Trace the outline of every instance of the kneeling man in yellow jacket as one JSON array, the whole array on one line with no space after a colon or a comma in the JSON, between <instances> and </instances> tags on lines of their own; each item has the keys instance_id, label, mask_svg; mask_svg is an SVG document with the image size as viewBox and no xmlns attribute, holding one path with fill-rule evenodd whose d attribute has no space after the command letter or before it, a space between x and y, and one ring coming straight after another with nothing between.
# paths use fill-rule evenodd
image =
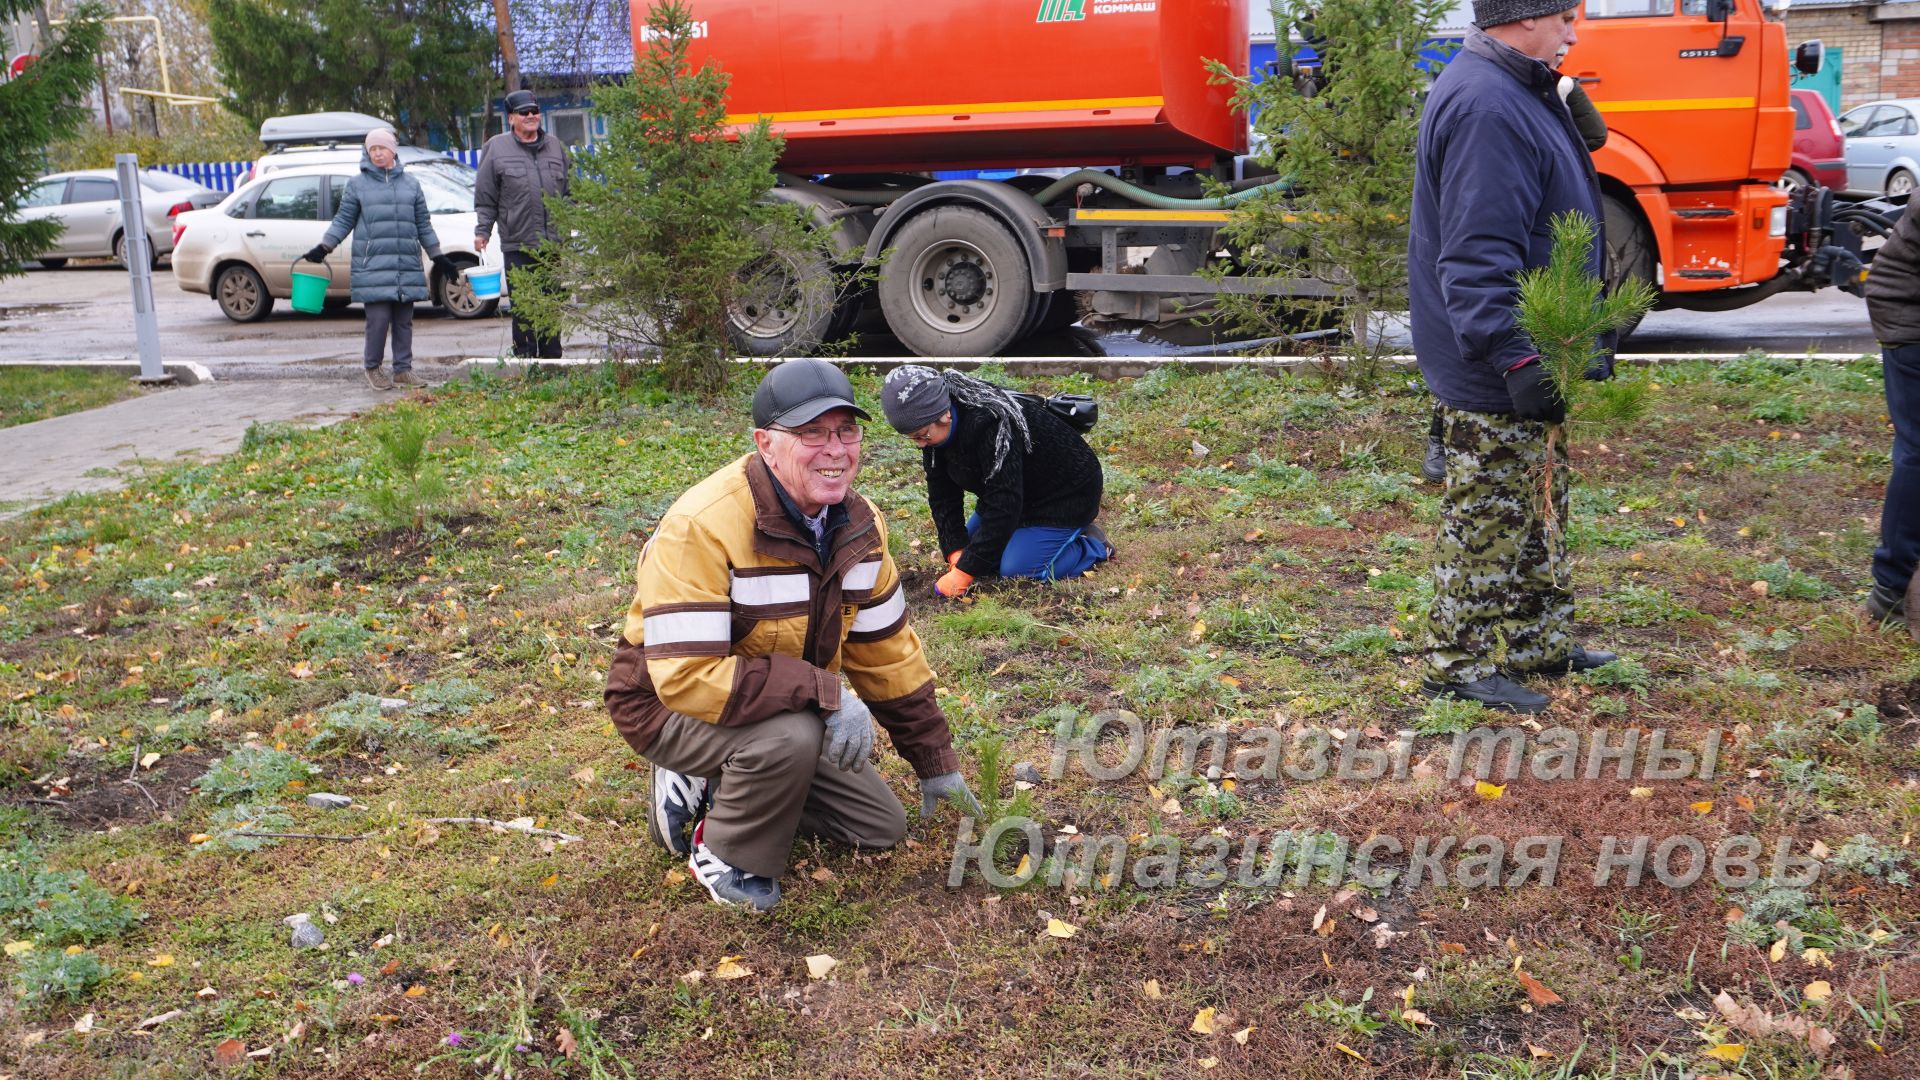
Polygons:
<instances>
[{"instance_id":1,"label":"kneeling man in yellow jacket","mask_svg":"<svg viewBox=\"0 0 1920 1080\"><path fill-rule=\"evenodd\" d=\"M905 836L905 810L869 761L876 718L919 778L925 816L944 798L977 817L980 808L963 779L920 641L907 622L904 596L880 512L850 488L860 465L863 419L844 373L822 360L791 360L770 370L753 398L754 451L720 469L683 494L669 509L639 557L637 588L609 674L605 696L617 730L653 764L650 831L656 841L687 860L716 902L764 911L774 906L798 829L872 850L892 847Z\"/></svg>"}]
</instances>

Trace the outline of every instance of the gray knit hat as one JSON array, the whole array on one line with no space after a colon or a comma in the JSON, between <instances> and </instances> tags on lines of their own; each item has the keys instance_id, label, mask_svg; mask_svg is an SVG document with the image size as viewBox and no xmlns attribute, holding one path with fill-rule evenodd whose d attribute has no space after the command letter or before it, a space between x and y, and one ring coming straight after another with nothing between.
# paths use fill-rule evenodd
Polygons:
<instances>
[{"instance_id":1,"label":"gray knit hat","mask_svg":"<svg viewBox=\"0 0 1920 1080\"><path fill-rule=\"evenodd\" d=\"M881 404L888 423L899 433L911 433L940 419L951 406L951 399L947 384L939 372L925 366L909 364L895 369L886 377L881 394Z\"/></svg>"},{"instance_id":2,"label":"gray knit hat","mask_svg":"<svg viewBox=\"0 0 1920 1080\"><path fill-rule=\"evenodd\" d=\"M1527 19L1556 15L1579 6L1581 0L1492 0L1474 0L1473 7L1474 23L1483 29Z\"/></svg>"}]
</instances>

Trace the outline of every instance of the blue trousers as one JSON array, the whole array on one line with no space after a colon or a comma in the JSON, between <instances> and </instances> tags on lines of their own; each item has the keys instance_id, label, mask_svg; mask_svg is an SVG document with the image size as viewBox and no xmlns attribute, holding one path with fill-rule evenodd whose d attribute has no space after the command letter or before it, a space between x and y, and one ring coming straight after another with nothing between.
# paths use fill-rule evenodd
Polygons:
<instances>
[{"instance_id":1,"label":"blue trousers","mask_svg":"<svg viewBox=\"0 0 1920 1080\"><path fill-rule=\"evenodd\" d=\"M1898 595L1904 595L1920 561L1920 344L1903 344L1883 348L1884 381L1888 415L1894 428L1891 469L1884 500L1880 544L1874 553L1872 571L1875 583Z\"/></svg>"},{"instance_id":2,"label":"blue trousers","mask_svg":"<svg viewBox=\"0 0 1920 1080\"><path fill-rule=\"evenodd\" d=\"M1078 577L1111 554L1110 549L1098 539L1077 528L1041 526L1016 528L1003 552L999 572L1001 577L1058 580ZM969 518L966 527L970 539L977 534L981 522L976 512Z\"/></svg>"}]
</instances>

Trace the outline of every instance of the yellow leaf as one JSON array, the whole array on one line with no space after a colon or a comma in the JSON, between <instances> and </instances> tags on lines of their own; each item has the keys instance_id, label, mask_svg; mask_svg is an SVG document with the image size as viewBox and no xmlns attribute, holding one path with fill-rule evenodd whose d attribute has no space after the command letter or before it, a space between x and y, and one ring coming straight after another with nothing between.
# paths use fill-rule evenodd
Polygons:
<instances>
[{"instance_id":1,"label":"yellow leaf","mask_svg":"<svg viewBox=\"0 0 1920 1080\"><path fill-rule=\"evenodd\" d=\"M556 872L543 879L539 884L543 888L550 888L556 885L559 879L559 874Z\"/></svg>"},{"instance_id":2,"label":"yellow leaf","mask_svg":"<svg viewBox=\"0 0 1920 1080\"><path fill-rule=\"evenodd\" d=\"M1803 996L1806 1000L1816 1002L1823 1001L1830 997L1832 992L1832 985L1827 980L1815 980L1806 985L1803 989Z\"/></svg>"},{"instance_id":3,"label":"yellow leaf","mask_svg":"<svg viewBox=\"0 0 1920 1080\"><path fill-rule=\"evenodd\" d=\"M754 974L751 969L737 962L743 958L738 956L723 957L712 973L714 978L721 981L732 980L748 977Z\"/></svg>"},{"instance_id":4,"label":"yellow leaf","mask_svg":"<svg viewBox=\"0 0 1920 1080\"><path fill-rule=\"evenodd\" d=\"M1197 1063L1203 1071L1212 1069L1217 1067L1219 1063L1218 1059L1214 1057L1207 1057L1198 1059Z\"/></svg>"},{"instance_id":5,"label":"yellow leaf","mask_svg":"<svg viewBox=\"0 0 1920 1080\"><path fill-rule=\"evenodd\" d=\"M1162 991L1157 979L1149 979L1142 986L1142 990L1145 996L1150 999L1157 1000L1162 997Z\"/></svg>"},{"instance_id":6,"label":"yellow leaf","mask_svg":"<svg viewBox=\"0 0 1920 1080\"><path fill-rule=\"evenodd\" d=\"M1050 918L1047 924L1046 932L1049 936L1062 939L1072 938L1078 931L1078 927L1057 918Z\"/></svg>"},{"instance_id":7,"label":"yellow leaf","mask_svg":"<svg viewBox=\"0 0 1920 1080\"><path fill-rule=\"evenodd\" d=\"M1499 799L1504 793L1506 785L1497 785L1484 781L1475 781L1475 793L1481 797L1490 800Z\"/></svg>"},{"instance_id":8,"label":"yellow leaf","mask_svg":"<svg viewBox=\"0 0 1920 1080\"><path fill-rule=\"evenodd\" d=\"M158 968L163 968L173 965L174 961L174 957L170 954L163 953L155 955L147 961L147 965Z\"/></svg>"},{"instance_id":9,"label":"yellow leaf","mask_svg":"<svg viewBox=\"0 0 1920 1080\"><path fill-rule=\"evenodd\" d=\"M1528 1043L1527 1047L1530 1057L1536 1060L1545 1059L1549 1059L1553 1057L1552 1052L1534 1044Z\"/></svg>"},{"instance_id":10,"label":"yellow leaf","mask_svg":"<svg viewBox=\"0 0 1920 1080\"><path fill-rule=\"evenodd\" d=\"M1641 786L1637 786L1629 789L1630 797L1641 799L1647 799L1652 797L1654 793L1652 787Z\"/></svg>"},{"instance_id":11,"label":"yellow leaf","mask_svg":"<svg viewBox=\"0 0 1920 1080\"><path fill-rule=\"evenodd\" d=\"M1833 964L1825 950L1818 948L1807 948L1801 955L1802 960L1810 965L1831 969Z\"/></svg>"},{"instance_id":12,"label":"yellow leaf","mask_svg":"<svg viewBox=\"0 0 1920 1080\"><path fill-rule=\"evenodd\" d=\"M4 954L10 957L18 956L33 950L35 945L30 941L24 940L15 940L4 944Z\"/></svg>"},{"instance_id":13,"label":"yellow leaf","mask_svg":"<svg viewBox=\"0 0 1920 1080\"><path fill-rule=\"evenodd\" d=\"M1706 1056L1729 1062L1736 1062L1742 1059L1746 1052L1746 1047L1742 1044L1721 1043L1704 1052Z\"/></svg>"},{"instance_id":14,"label":"yellow leaf","mask_svg":"<svg viewBox=\"0 0 1920 1080\"><path fill-rule=\"evenodd\" d=\"M1212 1007L1199 1009L1190 1025L1190 1030L1196 1033L1204 1035L1215 1035L1213 1020L1216 1010Z\"/></svg>"},{"instance_id":15,"label":"yellow leaf","mask_svg":"<svg viewBox=\"0 0 1920 1080\"><path fill-rule=\"evenodd\" d=\"M213 838L209 834L203 833L196 833L189 836L189 844L201 844L209 841Z\"/></svg>"},{"instance_id":16,"label":"yellow leaf","mask_svg":"<svg viewBox=\"0 0 1920 1080\"><path fill-rule=\"evenodd\" d=\"M1689 804L1689 808L1698 814L1708 814L1713 808L1713 804L1712 800L1701 800Z\"/></svg>"},{"instance_id":17,"label":"yellow leaf","mask_svg":"<svg viewBox=\"0 0 1920 1080\"><path fill-rule=\"evenodd\" d=\"M1015 875L1016 878L1024 878L1030 871L1032 864L1030 854L1023 854L1020 862L1016 868Z\"/></svg>"},{"instance_id":18,"label":"yellow leaf","mask_svg":"<svg viewBox=\"0 0 1920 1080\"><path fill-rule=\"evenodd\" d=\"M427 992L426 987L422 984L415 983L405 991L403 996L410 998L418 998L424 996Z\"/></svg>"},{"instance_id":19,"label":"yellow leaf","mask_svg":"<svg viewBox=\"0 0 1920 1080\"><path fill-rule=\"evenodd\" d=\"M84 946L78 945L70 945L63 951L63 955L71 956L80 954L85 952Z\"/></svg>"},{"instance_id":20,"label":"yellow leaf","mask_svg":"<svg viewBox=\"0 0 1920 1080\"><path fill-rule=\"evenodd\" d=\"M817 954L806 957L806 963L810 979L817 980L825 978L840 962L829 954Z\"/></svg>"},{"instance_id":21,"label":"yellow leaf","mask_svg":"<svg viewBox=\"0 0 1920 1080\"><path fill-rule=\"evenodd\" d=\"M1417 1009L1405 1008L1400 1015L1402 1020L1420 1026L1434 1026L1427 1014Z\"/></svg>"},{"instance_id":22,"label":"yellow leaf","mask_svg":"<svg viewBox=\"0 0 1920 1080\"><path fill-rule=\"evenodd\" d=\"M1257 1025L1250 1024L1245 1028L1239 1031L1233 1032L1231 1036L1236 1043L1243 1046L1246 1045L1251 1034L1256 1029Z\"/></svg>"},{"instance_id":23,"label":"yellow leaf","mask_svg":"<svg viewBox=\"0 0 1920 1080\"><path fill-rule=\"evenodd\" d=\"M1364 1063L1371 1064L1364 1056L1342 1043L1336 1043L1334 1048Z\"/></svg>"},{"instance_id":24,"label":"yellow leaf","mask_svg":"<svg viewBox=\"0 0 1920 1080\"><path fill-rule=\"evenodd\" d=\"M1189 640L1196 642L1200 641L1205 635L1207 628L1206 624L1204 620L1196 620L1190 629L1189 634Z\"/></svg>"},{"instance_id":25,"label":"yellow leaf","mask_svg":"<svg viewBox=\"0 0 1920 1080\"><path fill-rule=\"evenodd\" d=\"M162 756L159 752L148 752L141 757L139 766L143 769L151 769L154 764L161 760Z\"/></svg>"},{"instance_id":26,"label":"yellow leaf","mask_svg":"<svg viewBox=\"0 0 1920 1080\"><path fill-rule=\"evenodd\" d=\"M1787 937L1782 937L1774 943L1769 952L1769 957L1771 961L1776 963L1780 962L1784 959L1787 948Z\"/></svg>"},{"instance_id":27,"label":"yellow leaf","mask_svg":"<svg viewBox=\"0 0 1920 1080\"><path fill-rule=\"evenodd\" d=\"M1400 995L1404 1007L1411 1008L1415 994L1415 987L1410 982L1403 990Z\"/></svg>"}]
</instances>

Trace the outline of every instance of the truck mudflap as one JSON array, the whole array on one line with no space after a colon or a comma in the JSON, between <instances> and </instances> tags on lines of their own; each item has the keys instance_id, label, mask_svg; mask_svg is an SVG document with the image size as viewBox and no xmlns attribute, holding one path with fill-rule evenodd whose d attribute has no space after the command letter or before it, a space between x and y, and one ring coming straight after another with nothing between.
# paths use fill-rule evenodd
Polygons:
<instances>
[{"instance_id":1,"label":"truck mudflap","mask_svg":"<svg viewBox=\"0 0 1920 1080\"><path fill-rule=\"evenodd\" d=\"M1066 286L1067 260L1062 228L1032 196L1008 184L979 180L953 180L933 183L913 190L888 203L867 241L867 257L878 261L898 229L915 214L935 205L965 205L983 209L1002 221L1019 242L1027 259L1034 292L1050 293Z\"/></svg>"},{"instance_id":2,"label":"truck mudflap","mask_svg":"<svg viewBox=\"0 0 1920 1080\"><path fill-rule=\"evenodd\" d=\"M1780 271L1772 279L1747 287L1709 292L1667 293L1662 296L1662 306L1705 312L1733 311L1786 291L1815 291L1831 286L1861 296L1867 267L1878 244L1868 249L1867 240L1885 236L1904 209L1905 196L1876 199L1854 204L1839 204L1832 190L1818 185L1793 190L1787 208L1786 242Z\"/></svg>"}]
</instances>

